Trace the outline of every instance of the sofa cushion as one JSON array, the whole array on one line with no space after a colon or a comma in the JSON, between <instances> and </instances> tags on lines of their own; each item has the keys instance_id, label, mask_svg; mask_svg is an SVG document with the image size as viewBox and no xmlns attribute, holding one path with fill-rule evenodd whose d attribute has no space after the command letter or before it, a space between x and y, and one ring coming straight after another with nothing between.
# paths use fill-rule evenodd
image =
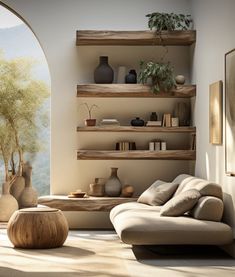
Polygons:
<instances>
[{"instance_id":1,"label":"sofa cushion","mask_svg":"<svg viewBox=\"0 0 235 277\"><path fill-rule=\"evenodd\" d=\"M201 197L198 202L190 212L189 214L195 218L197 219L204 220L217 221L221 221L222 218L224 205L222 200L218 198L210 196L203 196L205 197Z\"/></svg>"},{"instance_id":2,"label":"sofa cushion","mask_svg":"<svg viewBox=\"0 0 235 277\"><path fill-rule=\"evenodd\" d=\"M161 209L160 214L162 216L178 216L182 215L186 212L192 209L197 202L198 200L201 196L200 192L195 189L192 189L185 191L177 195L172 198L167 202L164 205Z\"/></svg>"},{"instance_id":3,"label":"sofa cushion","mask_svg":"<svg viewBox=\"0 0 235 277\"><path fill-rule=\"evenodd\" d=\"M167 183L160 180L157 180L147 189L141 194L137 201L137 202L146 204L154 206L159 206L164 204L169 200L176 190L178 186L178 184L174 183Z\"/></svg>"},{"instance_id":4,"label":"sofa cushion","mask_svg":"<svg viewBox=\"0 0 235 277\"><path fill-rule=\"evenodd\" d=\"M155 210L156 206L148 206L148 209L143 209L141 208L137 210L133 209L123 212L112 218L112 222L117 233L124 243L136 245L145 245L194 244L221 245L231 243L233 239L232 231L231 227L226 224L219 222L198 220L188 216L174 217L163 217Z\"/></svg>"},{"instance_id":5,"label":"sofa cushion","mask_svg":"<svg viewBox=\"0 0 235 277\"><path fill-rule=\"evenodd\" d=\"M180 193L189 189L196 189L200 192L202 196L212 196L217 197L221 199L223 199L223 195L221 187L217 184L214 183L210 181L204 180L190 175L184 174L182 174L178 176L173 180L174 183L178 183L179 185L174 195L178 195Z\"/></svg>"}]
</instances>

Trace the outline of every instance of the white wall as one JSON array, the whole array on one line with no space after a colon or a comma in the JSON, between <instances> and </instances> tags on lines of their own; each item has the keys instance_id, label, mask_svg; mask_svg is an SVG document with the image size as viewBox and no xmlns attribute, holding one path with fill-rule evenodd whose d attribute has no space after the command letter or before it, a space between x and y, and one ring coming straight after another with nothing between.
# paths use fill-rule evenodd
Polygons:
<instances>
[{"instance_id":1,"label":"white wall","mask_svg":"<svg viewBox=\"0 0 235 277\"><path fill-rule=\"evenodd\" d=\"M192 81L197 84L197 93L195 109L195 118L197 129L197 149L196 174L201 177L216 181L222 185L226 198L226 221L235 229L235 177L229 177L225 175L225 148L224 143L220 146L214 146L209 143L208 115L209 113L209 84L219 80L224 80L224 54L235 47L235 38L234 33L235 19L234 15L235 7L235 0L191 0L194 22L194 26L197 31L197 41L192 61Z\"/></svg>"},{"instance_id":2,"label":"white wall","mask_svg":"<svg viewBox=\"0 0 235 277\"><path fill-rule=\"evenodd\" d=\"M172 111L175 101L171 99L159 100L146 99L145 101L137 99L104 99L76 100L76 86L78 82L87 82L92 81L93 71L98 62L98 57L103 54L108 54L111 66L115 69L123 64L129 67L137 68L140 59L152 59L157 60L163 51L161 47L75 47L75 35L77 29L97 29L132 30L147 29L147 21L146 14L155 11L183 13L190 13L190 2L186 0L133 0L129 1L121 0L29 0L5 0L2 1L22 16L31 27L38 38L45 52L51 73L52 88L51 115L52 140L51 147L51 191L55 194L65 194L75 189L80 188L86 190L95 177L108 177L110 173L110 166L119 166L119 175L123 182L134 185L137 193L141 192L157 178L171 180L179 173L189 171L189 163L185 161L103 161L76 161L76 148L104 148L106 143L110 149L114 143L123 138L136 140L140 147L147 147L147 142L156 137L152 134L125 135L121 134L76 134L76 126L83 123L85 115L82 107L78 113L78 108L80 101L96 102L99 106L99 110L95 114L98 119L102 117L115 116L123 122L128 122L137 115L147 119L151 111ZM175 74L185 74L188 82L190 63L188 47L169 47L169 58L175 67ZM169 135L167 139L170 147L174 147L177 140L177 135ZM69 217L72 225L76 226L75 216L71 213ZM180 134L179 144L183 144L185 136ZM99 217L94 217L92 221L103 222ZM77 219L81 222L81 215Z\"/></svg>"}]
</instances>

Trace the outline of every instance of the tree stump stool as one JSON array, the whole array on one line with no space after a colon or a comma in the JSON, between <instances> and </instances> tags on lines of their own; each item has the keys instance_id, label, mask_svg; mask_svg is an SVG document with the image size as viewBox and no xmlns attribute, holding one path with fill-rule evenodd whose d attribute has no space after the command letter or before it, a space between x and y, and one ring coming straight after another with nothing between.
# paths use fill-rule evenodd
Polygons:
<instances>
[{"instance_id":1,"label":"tree stump stool","mask_svg":"<svg viewBox=\"0 0 235 277\"><path fill-rule=\"evenodd\" d=\"M68 234L68 224L66 219L62 212L58 209L50 208L44 207L46 208L32 208L22 209L15 212L11 217L8 223L7 232L8 236L10 240L16 248L32 249L36 249L51 248L61 247L66 239Z\"/></svg>"}]
</instances>

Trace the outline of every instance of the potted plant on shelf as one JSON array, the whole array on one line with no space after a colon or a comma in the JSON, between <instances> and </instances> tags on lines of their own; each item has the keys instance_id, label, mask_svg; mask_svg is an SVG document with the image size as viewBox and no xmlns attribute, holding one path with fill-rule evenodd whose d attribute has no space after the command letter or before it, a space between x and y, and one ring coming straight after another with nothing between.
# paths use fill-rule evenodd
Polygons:
<instances>
[{"instance_id":1,"label":"potted plant on shelf","mask_svg":"<svg viewBox=\"0 0 235 277\"><path fill-rule=\"evenodd\" d=\"M85 125L88 126L95 126L96 124L96 119L93 119L92 116L92 111L94 108L98 108L98 106L94 104L90 105L89 105L86 103L82 103L82 106L83 104L86 108L88 112L88 116L89 118L85 120Z\"/></svg>"},{"instance_id":2,"label":"potted plant on shelf","mask_svg":"<svg viewBox=\"0 0 235 277\"><path fill-rule=\"evenodd\" d=\"M170 13L163 13L155 12L145 15L149 18L148 21L148 26L151 30L155 30L158 32L165 31L183 30L187 30L190 28L190 24L192 23L191 15L180 14Z\"/></svg>"},{"instance_id":3,"label":"potted plant on shelf","mask_svg":"<svg viewBox=\"0 0 235 277\"><path fill-rule=\"evenodd\" d=\"M140 63L140 72L138 78L139 82L145 85L148 81L148 79L151 79L153 93L157 93L161 91L160 90L165 92L170 91L174 86L175 88L175 82L173 74L173 68L169 62L168 63L158 62L160 63L155 63L151 61L146 63L142 61Z\"/></svg>"}]
</instances>

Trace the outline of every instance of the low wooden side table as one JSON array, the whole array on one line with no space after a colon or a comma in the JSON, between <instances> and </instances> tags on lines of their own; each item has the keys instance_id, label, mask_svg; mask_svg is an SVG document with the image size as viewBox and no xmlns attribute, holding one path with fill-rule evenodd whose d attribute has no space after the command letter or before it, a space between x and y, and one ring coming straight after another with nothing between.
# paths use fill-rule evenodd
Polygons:
<instances>
[{"instance_id":1,"label":"low wooden side table","mask_svg":"<svg viewBox=\"0 0 235 277\"><path fill-rule=\"evenodd\" d=\"M32 208L22 209L15 212L11 217L8 223L7 229L7 233L10 240L16 248L40 249L61 247L66 239L68 234L68 224L66 218L60 210L53 208L44 207L42 208Z\"/></svg>"}]
</instances>

